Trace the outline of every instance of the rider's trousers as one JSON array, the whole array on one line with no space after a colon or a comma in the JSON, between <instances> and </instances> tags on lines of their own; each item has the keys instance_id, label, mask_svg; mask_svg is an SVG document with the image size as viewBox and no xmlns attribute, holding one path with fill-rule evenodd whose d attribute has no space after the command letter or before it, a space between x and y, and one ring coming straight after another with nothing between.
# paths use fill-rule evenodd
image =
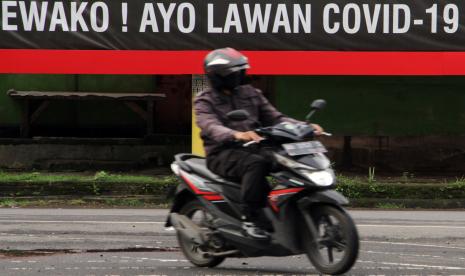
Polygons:
<instances>
[{"instance_id":1,"label":"rider's trousers","mask_svg":"<svg viewBox=\"0 0 465 276\"><path fill-rule=\"evenodd\" d=\"M225 149L215 154L207 156L207 167L213 172L221 176L241 183L241 200L250 212L266 206L268 195L271 189L266 177L270 172L272 168L271 158L267 158L263 152L257 149L249 148L233 148L231 149Z\"/></svg>"}]
</instances>

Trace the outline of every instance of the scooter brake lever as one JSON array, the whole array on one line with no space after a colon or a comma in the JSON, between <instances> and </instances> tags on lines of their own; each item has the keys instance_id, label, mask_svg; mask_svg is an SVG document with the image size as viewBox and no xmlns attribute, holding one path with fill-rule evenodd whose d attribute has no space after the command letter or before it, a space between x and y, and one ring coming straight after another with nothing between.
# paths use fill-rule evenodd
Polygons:
<instances>
[{"instance_id":1,"label":"scooter brake lever","mask_svg":"<svg viewBox=\"0 0 465 276\"><path fill-rule=\"evenodd\" d=\"M251 141L246 143L245 144L244 142L243 147L247 147L254 144L258 144L260 142L255 141Z\"/></svg>"},{"instance_id":2,"label":"scooter brake lever","mask_svg":"<svg viewBox=\"0 0 465 276\"><path fill-rule=\"evenodd\" d=\"M259 141L251 141L243 144L243 147L247 147L254 144L258 144L262 141L267 139L265 138L264 138Z\"/></svg>"}]
</instances>

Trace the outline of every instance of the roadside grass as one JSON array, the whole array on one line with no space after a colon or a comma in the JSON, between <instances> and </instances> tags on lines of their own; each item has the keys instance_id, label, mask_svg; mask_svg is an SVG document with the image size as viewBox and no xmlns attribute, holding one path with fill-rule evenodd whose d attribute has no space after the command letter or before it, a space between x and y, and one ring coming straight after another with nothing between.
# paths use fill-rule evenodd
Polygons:
<instances>
[{"instance_id":1,"label":"roadside grass","mask_svg":"<svg viewBox=\"0 0 465 276\"><path fill-rule=\"evenodd\" d=\"M370 182L365 178L357 176L353 177L349 177L342 175L338 175L338 184L336 189L347 197L352 199L365 198L374 198L397 199L407 198L412 199L460 199L465 201L465 179L462 177L455 180L432 181L428 182L418 181L414 179L405 182L403 178L379 179L375 182Z\"/></svg>"},{"instance_id":2,"label":"roadside grass","mask_svg":"<svg viewBox=\"0 0 465 276\"><path fill-rule=\"evenodd\" d=\"M174 175L170 176L157 176L111 173L104 171L100 171L90 175L78 174L31 172L6 172L0 171L0 183L68 183L120 183L131 184L135 183L140 184L155 184L163 186L167 186L177 184L178 180ZM424 179L415 177L412 173L405 172L398 177L375 177L375 167L370 167L367 178L362 175L349 176L342 174L337 175L338 182L349 186L364 184L372 184L371 186L375 187L379 185L390 184L407 184L411 185L416 184L437 184L465 188L465 176L456 177L455 179ZM268 179L273 182L273 179Z\"/></svg>"},{"instance_id":3,"label":"roadside grass","mask_svg":"<svg viewBox=\"0 0 465 276\"><path fill-rule=\"evenodd\" d=\"M25 173L21 172L16 173L8 172L0 172L0 183L17 182L21 182L26 183L30 182L43 183L72 182L96 182L119 183L158 183L162 184L164 183L173 182L174 177L170 176L161 177L157 177L138 175L118 174L114 174L103 171L98 172L90 176L75 174L54 174L35 172L29 172Z\"/></svg>"},{"instance_id":4,"label":"roadside grass","mask_svg":"<svg viewBox=\"0 0 465 276\"><path fill-rule=\"evenodd\" d=\"M0 207L3 208L7 207L10 208L20 208L33 206L36 207L41 207L49 205L49 201L45 200L36 200L32 201L28 200L5 199L1 199L0 202Z\"/></svg>"},{"instance_id":5,"label":"roadside grass","mask_svg":"<svg viewBox=\"0 0 465 276\"><path fill-rule=\"evenodd\" d=\"M100 208L111 208L115 207L120 208L169 208L169 203L163 201L159 202L155 200L150 201L136 198L129 199L121 198L91 198L93 199L86 198L82 199L78 198L74 199L0 199L0 208L22 208L59 207Z\"/></svg>"},{"instance_id":6,"label":"roadside grass","mask_svg":"<svg viewBox=\"0 0 465 276\"><path fill-rule=\"evenodd\" d=\"M90 174L78 174L30 172L22 173L0 172L0 207L30 207L55 206L86 207L90 206L101 207L153 207L166 206L169 202L168 196L175 186L179 183L177 177L171 176L120 174L101 171ZM436 206L447 208L465 208L465 176L454 178L434 179L422 178L406 172L396 177L387 177L376 175L374 167L369 170L368 175L347 175L339 174L337 178L338 184L335 189L359 206L392 209L404 208L419 205L426 206L423 208L433 208L433 200ZM276 180L270 179L270 183L277 184Z\"/></svg>"},{"instance_id":7,"label":"roadside grass","mask_svg":"<svg viewBox=\"0 0 465 276\"><path fill-rule=\"evenodd\" d=\"M30 193L26 194L26 190L21 190L15 189L15 193L9 193L8 196L47 195L48 188L54 186L55 190L60 189L64 190L73 187L76 192L81 192L88 193L89 190L93 195L99 195L110 192L108 190L116 189L131 193L134 191L143 191L144 194L151 194L155 192L160 192L165 191L170 187L175 185L179 182L175 176L158 176L138 175L109 173L104 171L99 171L92 175L78 174L68 174L42 173L38 172L26 173L20 172L16 173L0 171L0 187L14 186L22 183L24 188Z\"/></svg>"},{"instance_id":8,"label":"roadside grass","mask_svg":"<svg viewBox=\"0 0 465 276\"><path fill-rule=\"evenodd\" d=\"M2 172L0 170L0 182L40 182L48 183L53 182L79 182L83 180L83 177L78 175L71 175L49 174L45 174L37 172L18 173Z\"/></svg>"},{"instance_id":9,"label":"roadside grass","mask_svg":"<svg viewBox=\"0 0 465 276\"><path fill-rule=\"evenodd\" d=\"M148 184L153 183L157 183L161 185L171 183L177 179L173 176L166 176L162 177L154 176L132 175L111 174L104 171L101 171L96 173L93 177L85 178L82 179L83 182L92 181L100 182L119 183L146 183Z\"/></svg>"},{"instance_id":10,"label":"roadside grass","mask_svg":"<svg viewBox=\"0 0 465 276\"><path fill-rule=\"evenodd\" d=\"M458 187L464 188L465 190L465 176L460 176L462 177L457 177L455 181L451 183L453 184L451 185L454 185Z\"/></svg>"}]
</instances>

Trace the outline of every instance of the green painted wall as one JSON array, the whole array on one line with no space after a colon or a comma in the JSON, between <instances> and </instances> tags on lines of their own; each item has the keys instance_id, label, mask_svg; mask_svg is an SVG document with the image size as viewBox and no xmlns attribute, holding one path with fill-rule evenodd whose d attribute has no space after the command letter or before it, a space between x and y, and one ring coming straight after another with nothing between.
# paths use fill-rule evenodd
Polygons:
<instances>
[{"instance_id":1,"label":"green painted wall","mask_svg":"<svg viewBox=\"0 0 465 276\"><path fill-rule=\"evenodd\" d=\"M354 76L283 76L275 78L275 104L281 111L290 116L302 119L308 111L311 101L318 98L326 99L328 103L327 108L314 116L313 121L321 124L331 133L349 135L413 135L436 134L465 134L465 77L376 77Z\"/></svg>"},{"instance_id":2,"label":"green painted wall","mask_svg":"<svg viewBox=\"0 0 465 276\"><path fill-rule=\"evenodd\" d=\"M125 105L121 102L114 103L107 101L82 101L76 103L76 123L79 125L102 126L131 125L136 125L145 126L145 122ZM78 78L78 91L105 92L130 92L149 93L155 91L155 81L154 76L130 75L80 75Z\"/></svg>"},{"instance_id":3,"label":"green painted wall","mask_svg":"<svg viewBox=\"0 0 465 276\"><path fill-rule=\"evenodd\" d=\"M15 125L20 123L20 105L5 94L8 90L13 88L17 90L31 90L72 91L74 87L74 76L68 75L14 75L0 74L0 125ZM49 111L59 115L52 116L51 120L55 123L66 122L69 118L66 111L70 108L69 102L68 104L55 105L51 106Z\"/></svg>"},{"instance_id":4,"label":"green painted wall","mask_svg":"<svg viewBox=\"0 0 465 276\"><path fill-rule=\"evenodd\" d=\"M132 75L130 76L118 75L18 75L0 74L0 125L18 125L20 121L20 105L5 94L11 88L19 90L66 91L118 92L151 92L155 91L155 81L154 76L140 75ZM139 125L143 126L144 122L134 113L121 103L114 103L106 101L99 102L91 101L72 102L62 101L54 101L45 112L41 114L37 124L44 125L104 126L127 125Z\"/></svg>"},{"instance_id":5,"label":"green painted wall","mask_svg":"<svg viewBox=\"0 0 465 276\"><path fill-rule=\"evenodd\" d=\"M327 109L315 115L314 121L322 124L327 130L336 134L355 135L413 135L436 134L465 134L465 77L382 77L338 76L275 76L274 99L278 108L286 114L296 118L303 118L308 110L308 106L313 99L323 98L328 101ZM11 88L22 90L128 92L155 92L156 85L154 76L88 75L0 75L0 125L18 125L20 121L20 106L6 95L6 91ZM55 102L41 116L38 123L42 125L91 126L115 126L122 125L143 126L144 122L140 118L121 103L101 102L60 102Z\"/></svg>"}]
</instances>

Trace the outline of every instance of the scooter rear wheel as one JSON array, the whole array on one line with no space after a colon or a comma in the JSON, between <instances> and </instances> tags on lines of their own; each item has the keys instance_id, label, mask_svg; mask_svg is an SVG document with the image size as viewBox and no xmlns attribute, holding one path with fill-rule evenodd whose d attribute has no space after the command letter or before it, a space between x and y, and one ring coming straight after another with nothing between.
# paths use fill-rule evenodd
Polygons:
<instances>
[{"instance_id":1,"label":"scooter rear wheel","mask_svg":"<svg viewBox=\"0 0 465 276\"><path fill-rule=\"evenodd\" d=\"M326 274L337 275L347 272L354 264L358 256L359 242L358 234L354 223L350 216L342 210L333 206L327 205L312 206L308 211L312 219L318 235L317 237L313 237L310 233L307 225L302 237L306 254L314 266L321 272Z\"/></svg>"},{"instance_id":2,"label":"scooter rear wheel","mask_svg":"<svg viewBox=\"0 0 465 276\"><path fill-rule=\"evenodd\" d=\"M177 232L177 236L180 247L186 258L193 264L200 267L214 267L218 265L224 261L225 257L205 257L199 245L183 236L178 233ZM207 211L203 205L197 200L192 200L184 205L179 212L179 214L184 215L190 218L194 223L203 228L208 228L208 219L212 217Z\"/></svg>"}]
</instances>

